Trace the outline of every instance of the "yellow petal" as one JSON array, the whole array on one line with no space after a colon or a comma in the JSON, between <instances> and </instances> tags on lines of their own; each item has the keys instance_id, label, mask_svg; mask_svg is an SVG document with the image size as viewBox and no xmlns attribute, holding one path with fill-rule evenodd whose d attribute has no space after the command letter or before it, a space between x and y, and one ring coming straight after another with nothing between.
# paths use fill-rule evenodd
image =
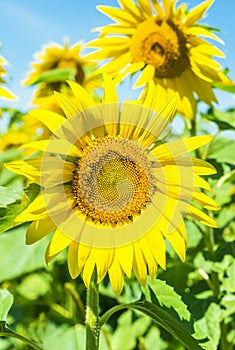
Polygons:
<instances>
[{"instance_id":1,"label":"yellow petal","mask_svg":"<svg viewBox=\"0 0 235 350\"><path fill-rule=\"evenodd\" d=\"M185 261L185 257L186 245L185 241L181 234L176 230L168 234L167 233L163 233L164 235L170 243L175 251L182 261Z\"/></svg>"},{"instance_id":2,"label":"yellow petal","mask_svg":"<svg viewBox=\"0 0 235 350\"><path fill-rule=\"evenodd\" d=\"M68 162L56 157L44 157L43 160L41 172L41 185L44 187L57 186L57 185L71 181L73 179L74 175L73 171L74 171L76 167L74 163Z\"/></svg>"},{"instance_id":3,"label":"yellow petal","mask_svg":"<svg viewBox=\"0 0 235 350\"><path fill-rule=\"evenodd\" d=\"M118 129L119 111L118 98L114 83L112 79L109 75L104 73L103 76L104 85L104 89L103 104L108 104L107 106L103 106L103 109L102 109L104 116L103 115L105 127L107 131L110 136L116 136L117 134Z\"/></svg>"},{"instance_id":4,"label":"yellow petal","mask_svg":"<svg viewBox=\"0 0 235 350\"><path fill-rule=\"evenodd\" d=\"M146 263L141 250L140 245L138 241L137 241L133 243L134 247L133 267L133 269L137 279L142 286L145 286L146 282L147 274L147 268Z\"/></svg>"},{"instance_id":5,"label":"yellow petal","mask_svg":"<svg viewBox=\"0 0 235 350\"><path fill-rule=\"evenodd\" d=\"M192 89L189 88L190 81L187 80L187 77L185 73L179 77L175 77L174 80L174 85L176 90L179 93L178 108L187 118L191 119L195 117L196 109L196 104L195 97L194 97Z\"/></svg>"},{"instance_id":6,"label":"yellow petal","mask_svg":"<svg viewBox=\"0 0 235 350\"><path fill-rule=\"evenodd\" d=\"M206 214L197 208L191 205L190 205L187 211L187 214L190 215L203 224L211 227L218 228L218 224L211 218Z\"/></svg>"},{"instance_id":7,"label":"yellow petal","mask_svg":"<svg viewBox=\"0 0 235 350\"><path fill-rule=\"evenodd\" d=\"M154 258L154 255L152 254L150 246L148 240L144 237L139 239L139 245L141 248L143 255L145 258L146 264L147 262L148 271L151 280L155 277L157 269L157 263Z\"/></svg>"},{"instance_id":8,"label":"yellow petal","mask_svg":"<svg viewBox=\"0 0 235 350\"><path fill-rule=\"evenodd\" d=\"M166 251L165 242L161 233L158 229L157 224L156 226L152 228L152 230L148 232L145 236L146 239L149 243L150 248L155 259L160 266L164 269L166 268Z\"/></svg>"},{"instance_id":9,"label":"yellow petal","mask_svg":"<svg viewBox=\"0 0 235 350\"><path fill-rule=\"evenodd\" d=\"M202 36L210 38L215 40L222 44L224 44L223 40L222 40L217 36L213 33L205 28L201 26L195 26L187 28L186 27L185 32L186 34L196 36Z\"/></svg>"},{"instance_id":10,"label":"yellow petal","mask_svg":"<svg viewBox=\"0 0 235 350\"><path fill-rule=\"evenodd\" d=\"M70 244L72 243L72 239L67 236L63 233L57 228L50 242L49 248L48 251L48 257L52 256L59 253L60 252L64 249Z\"/></svg>"},{"instance_id":11,"label":"yellow petal","mask_svg":"<svg viewBox=\"0 0 235 350\"><path fill-rule=\"evenodd\" d=\"M140 75L140 76L134 86L134 88L136 88L146 84L151 80L153 79L155 72L155 67L153 65L149 64L143 69Z\"/></svg>"},{"instance_id":12,"label":"yellow petal","mask_svg":"<svg viewBox=\"0 0 235 350\"><path fill-rule=\"evenodd\" d=\"M68 83L70 86L77 101L81 104L82 108L83 109L84 109L95 106L96 104L92 97L91 96L83 87L76 83L72 81L68 81Z\"/></svg>"},{"instance_id":13,"label":"yellow petal","mask_svg":"<svg viewBox=\"0 0 235 350\"><path fill-rule=\"evenodd\" d=\"M124 37L116 36L110 36L106 37L106 36L95 40L90 43L89 42L89 47L91 46L95 48L97 48L101 47L105 49L105 48L114 47L115 50L121 50L125 48L126 50L129 43L129 42L128 38Z\"/></svg>"},{"instance_id":14,"label":"yellow petal","mask_svg":"<svg viewBox=\"0 0 235 350\"><path fill-rule=\"evenodd\" d=\"M132 14L128 12L121 9L111 7L107 6L97 6L97 9L105 14L112 19L119 23L128 24L134 24L136 23L136 19L132 16Z\"/></svg>"},{"instance_id":15,"label":"yellow petal","mask_svg":"<svg viewBox=\"0 0 235 350\"><path fill-rule=\"evenodd\" d=\"M200 187L206 189L210 191L211 189L208 183L202 178L196 174L195 175L195 170L193 166L193 163L190 158L188 160L184 159L185 163L185 167L181 163L176 157L175 164L164 164L164 160L161 165L152 168L152 171L157 181L165 184L170 186L173 185L177 185L181 184L181 186L187 187L193 190L193 187ZM209 168L211 172L212 169Z\"/></svg>"},{"instance_id":16,"label":"yellow petal","mask_svg":"<svg viewBox=\"0 0 235 350\"><path fill-rule=\"evenodd\" d=\"M114 77L118 74L120 74L120 72L126 65L130 63L131 59L131 56L129 50L126 52L119 52L117 56L112 60L103 66L98 70L96 71L100 73L105 72L109 73L112 77Z\"/></svg>"},{"instance_id":17,"label":"yellow petal","mask_svg":"<svg viewBox=\"0 0 235 350\"><path fill-rule=\"evenodd\" d=\"M163 10L159 2L159 0L152 0L154 8L156 12L159 17L163 17Z\"/></svg>"},{"instance_id":18,"label":"yellow petal","mask_svg":"<svg viewBox=\"0 0 235 350\"><path fill-rule=\"evenodd\" d=\"M92 248L91 254L89 258L89 259L93 259L96 265L97 271L97 283L100 283L103 279L111 266L114 256L114 249L96 248Z\"/></svg>"},{"instance_id":19,"label":"yellow petal","mask_svg":"<svg viewBox=\"0 0 235 350\"><path fill-rule=\"evenodd\" d=\"M151 118L146 130L144 130L141 136L139 139L140 142L147 147L151 146L156 140L157 138L159 139L164 138L164 134L162 135L160 134L165 133L165 135L168 131L169 122L172 120L175 114L177 100L178 102L177 94L173 94L169 99L155 115Z\"/></svg>"},{"instance_id":20,"label":"yellow petal","mask_svg":"<svg viewBox=\"0 0 235 350\"><path fill-rule=\"evenodd\" d=\"M147 18L153 15L151 7L149 0L137 0L137 4L139 5L140 11L144 17L145 16Z\"/></svg>"},{"instance_id":21,"label":"yellow petal","mask_svg":"<svg viewBox=\"0 0 235 350\"><path fill-rule=\"evenodd\" d=\"M194 185L195 187L199 187L205 189L209 191L211 191L211 188L207 181L202 178L196 174L194 174Z\"/></svg>"},{"instance_id":22,"label":"yellow petal","mask_svg":"<svg viewBox=\"0 0 235 350\"><path fill-rule=\"evenodd\" d=\"M92 274L94 270L95 266L95 260L90 258L90 255L88 259L85 263L82 275L83 279L84 282L87 288L89 287Z\"/></svg>"},{"instance_id":23,"label":"yellow petal","mask_svg":"<svg viewBox=\"0 0 235 350\"><path fill-rule=\"evenodd\" d=\"M104 94L103 98L102 103L118 103L118 96L116 90L115 85L112 79L109 75L104 73L103 75L104 89Z\"/></svg>"},{"instance_id":24,"label":"yellow petal","mask_svg":"<svg viewBox=\"0 0 235 350\"><path fill-rule=\"evenodd\" d=\"M154 80L150 80L150 81L147 85L142 94L140 98L141 102L141 104L145 107L150 108L150 109L155 107L154 105L156 98L156 94L155 85L153 81Z\"/></svg>"},{"instance_id":25,"label":"yellow petal","mask_svg":"<svg viewBox=\"0 0 235 350\"><path fill-rule=\"evenodd\" d=\"M204 14L212 4L215 1L213 0L206 0L198 5L188 12L184 19L184 24L187 26L189 26L196 22L202 18Z\"/></svg>"},{"instance_id":26,"label":"yellow petal","mask_svg":"<svg viewBox=\"0 0 235 350\"><path fill-rule=\"evenodd\" d=\"M78 267L78 249L79 245L78 242L74 241L69 245L68 254L68 266L69 272L72 278L75 279L80 273L81 272Z\"/></svg>"},{"instance_id":27,"label":"yellow petal","mask_svg":"<svg viewBox=\"0 0 235 350\"><path fill-rule=\"evenodd\" d=\"M115 258L108 272L109 274L109 276L110 282L115 293L117 297L120 295L123 288L124 282L124 274L122 269L120 265L118 260Z\"/></svg>"},{"instance_id":28,"label":"yellow petal","mask_svg":"<svg viewBox=\"0 0 235 350\"><path fill-rule=\"evenodd\" d=\"M119 0L120 5L128 12L132 14L136 19L141 19L142 17L141 11L139 11L138 7L136 5L132 0Z\"/></svg>"},{"instance_id":29,"label":"yellow petal","mask_svg":"<svg viewBox=\"0 0 235 350\"><path fill-rule=\"evenodd\" d=\"M183 220L181 213L183 213L187 210L188 206L187 202L172 198L159 190L156 194L156 195L151 198L152 202L153 205L159 217L158 222L155 224L158 224L159 230L161 230L161 232L168 232L170 233L176 230Z\"/></svg>"},{"instance_id":30,"label":"yellow petal","mask_svg":"<svg viewBox=\"0 0 235 350\"><path fill-rule=\"evenodd\" d=\"M45 206L44 200L42 194L39 194L34 200L34 201L30 203L28 207L21 213L16 217L15 222L21 222L32 221L37 220L48 219L48 212Z\"/></svg>"},{"instance_id":31,"label":"yellow petal","mask_svg":"<svg viewBox=\"0 0 235 350\"><path fill-rule=\"evenodd\" d=\"M4 87L0 86L0 96L1 98L10 99L17 100L18 98L9 91L9 90Z\"/></svg>"},{"instance_id":32,"label":"yellow petal","mask_svg":"<svg viewBox=\"0 0 235 350\"><path fill-rule=\"evenodd\" d=\"M212 58L205 54L200 52L197 48L193 48L193 46L190 51L190 54L194 56L196 61L198 65L205 65L212 68L216 70L218 70L222 68L220 64Z\"/></svg>"},{"instance_id":33,"label":"yellow petal","mask_svg":"<svg viewBox=\"0 0 235 350\"><path fill-rule=\"evenodd\" d=\"M144 126L147 126L148 121L152 115L152 110L145 108L144 108L140 105L132 104L128 101L125 101L122 106L121 115L120 114L119 135L123 137L130 139L139 138L139 134L143 132L144 128ZM136 117L138 114L138 125L136 125Z\"/></svg>"},{"instance_id":34,"label":"yellow petal","mask_svg":"<svg viewBox=\"0 0 235 350\"><path fill-rule=\"evenodd\" d=\"M26 161L20 160L4 164L5 167L9 170L15 173L25 176L32 182L37 183L35 184L40 184L40 175L41 159L30 159Z\"/></svg>"},{"instance_id":35,"label":"yellow petal","mask_svg":"<svg viewBox=\"0 0 235 350\"><path fill-rule=\"evenodd\" d=\"M192 151L204 145L210 141L213 137L214 136L207 135L204 135L200 136L196 136L188 138L189 139L173 141L159 146L153 149L152 152L158 159L164 159L181 156L182 155Z\"/></svg>"},{"instance_id":36,"label":"yellow petal","mask_svg":"<svg viewBox=\"0 0 235 350\"><path fill-rule=\"evenodd\" d=\"M26 244L32 244L36 242L42 238L46 235L53 231L56 227L54 223L50 218L50 217L45 218L47 219L33 221L30 225L27 231L26 236Z\"/></svg>"},{"instance_id":37,"label":"yellow petal","mask_svg":"<svg viewBox=\"0 0 235 350\"><path fill-rule=\"evenodd\" d=\"M213 165L208 162L201 159L195 158L181 157L171 158L161 159L161 161L160 161L164 166L169 165L176 165L177 163L177 167L183 166L184 167L189 167L193 166L193 170L196 174L197 175L209 175L214 174L217 172ZM180 170L183 171L185 170Z\"/></svg>"},{"instance_id":38,"label":"yellow petal","mask_svg":"<svg viewBox=\"0 0 235 350\"><path fill-rule=\"evenodd\" d=\"M66 117L69 118L79 113L80 111L80 110L76 104L76 106L72 103L71 99L70 99L64 95L55 91L54 94L55 97L58 103L64 112Z\"/></svg>"},{"instance_id":39,"label":"yellow petal","mask_svg":"<svg viewBox=\"0 0 235 350\"><path fill-rule=\"evenodd\" d=\"M46 152L59 154L66 155L81 156L82 154L80 150L75 146L74 146L68 141L64 139L53 139L51 140L42 140L26 144L26 145L21 146L21 148L29 148L36 149L40 151Z\"/></svg>"},{"instance_id":40,"label":"yellow petal","mask_svg":"<svg viewBox=\"0 0 235 350\"><path fill-rule=\"evenodd\" d=\"M133 27L127 27L123 25L115 24L113 25L109 25L102 27L93 28L91 31L94 32L101 32L100 35L100 37L106 36L108 34L117 34L121 33L126 35L128 36L132 36L135 32L135 28Z\"/></svg>"},{"instance_id":41,"label":"yellow petal","mask_svg":"<svg viewBox=\"0 0 235 350\"><path fill-rule=\"evenodd\" d=\"M191 160L193 167L194 171L199 175L209 175L217 173L217 171L213 165L208 162L201 159L193 158L191 158ZM183 160L183 158L176 160L177 164L182 164L182 166L185 162L185 160Z\"/></svg>"},{"instance_id":42,"label":"yellow petal","mask_svg":"<svg viewBox=\"0 0 235 350\"><path fill-rule=\"evenodd\" d=\"M38 109L37 110L33 110L28 113L45 125L48 129L54 133L56 132L66 120L64 117L54 112L48 110Z\"/></svg>"},{"instance_id":43,"label":"yellow petal","mask_svg":"<svg viewBox=\"0 0 235 350\"><path fill-rule=\"evenodd\" d=\"M78 251L78 269L81 271L83 268L85 264L89 257L91 250L91 246L86 246L82 244L79 244Z\"/></svg>"},{"instance_id":44,"label":"yellow petal","mask_svg":"<svg viewBox=\"0 0 235 350\"><path fill-rule=\"evenodd\" d=\"M133 246L132 244L128 244L128 245L120 247L115 248L115 256L118 261L122 269L129 278L131 277L131 273L133 264Z\"/></svg>"},{"instance_id":45,"label":"yellow petal","mask_svg":"<svg viewBox=\"0 0 235 350\"><path fill-rule=\"evenodd\" d=\"M172 1L166 0L162 0L162 3L165 11L165 15L167 18L170 17L174 3L177 1L175 0L170 0Z\"/></svg>"},{"instance_id":46,"label":"yellow petal","mask_svg":"<svg viewBox=\"0 0 235 350\"><path fill-rule=\"evenodd\" d=\"M207 209L214 210L219 210L220 208L220 206L211 198L205 194L201 192L197 191L196 190L193 194L193 199L197 201L200 205Z\"/></svg>"},{"instance_id":47,"label":"yellow petal","mask_svg":"<svg viewBox=\"0 0 235 350\"><path fill-rule=\"evenodd\" d=\"M195 91L200 100L210 105L213 104L210 102L217 102L217 100L212 88L212 85L208 82L204 80L203 80L193 73L193 71L189 70L187 72L187 77L191 87L193 91Z\"/></svg>"},{"instance_id":48,"label":"yellow petal","mask_svg":"<svg viewBox=\"0 0 235 350\"><path fill-rule=\"evenodd\" d=\"M115 84L120 84L123 80L128 74L133 74L141 70L145 65L145 63L143 62L136 62L128 65L127 67L123 68L121 72L117 73L117 74L114 79Z\"/></svg>"}]
</instances>

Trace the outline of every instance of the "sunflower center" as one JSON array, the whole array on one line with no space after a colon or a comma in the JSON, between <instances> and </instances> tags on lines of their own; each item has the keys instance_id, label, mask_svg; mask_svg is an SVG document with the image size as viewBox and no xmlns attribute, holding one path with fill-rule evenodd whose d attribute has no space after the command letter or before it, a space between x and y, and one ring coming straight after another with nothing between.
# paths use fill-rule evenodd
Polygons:
<instances>
[{"instance_id":1,"label":"sunflower center","mask_svg":"<svg viewBox=\"0 0 235 350\"><path fill-rule=\"evenodd\" d=\"M153 17L141 23L132 37L132 42L130 50L132 56L133 62L137 62L142 61L155 67L155 78L173 78L182 74L183 71L187 69L189 62L187 47L187 42L185 37L181 30L172 22L169 20L160 20L156 21Z\"/></svg>"},{"instance_id":2,"label":"sunflower center","mask_svg":"<svg viewBox=\"0 0 235 350\"><path fill-rule=\"evenodd\" d=\"M154 177L151 172L151 163L143 146L131 139L117 138L110 138L96 139L86 152L84 156L78 161L72 184L72 191L74 195L76 209L82 214L86 216L86 220L101 225L114 227L118 225L123 225L132 222L135 217L139 216L149 202L151 196L154 191Z\"/></svg>"}]
</instances>

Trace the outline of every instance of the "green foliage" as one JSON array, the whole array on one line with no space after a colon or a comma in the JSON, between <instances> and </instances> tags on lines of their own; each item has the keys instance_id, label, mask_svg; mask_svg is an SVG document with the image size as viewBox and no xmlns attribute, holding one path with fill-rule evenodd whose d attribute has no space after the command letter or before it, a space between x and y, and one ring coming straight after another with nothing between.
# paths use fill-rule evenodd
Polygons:
<instances>
[{"instance_id":1,"label":"green foliage","mask_svg":"<svg viewBox=\"0 0 235 350\"><path fill-rule=\"evenodd\" d=\"M44 83L61 82L68 80L74 80L75 74L76 74L76 70L71 68L59 68L51 70L50 70L43 73L31 84L33 85L44 82Z\"/></svg>"},{"instance_id":2,"label":"green foliage","mask_svg":"<svg viewBox=\"0 0 235 350\"><path fill-rule=\"evenodd\" d=\"M7 315L13 303L13 295L8 291L5 289L0 289L0 321L6 321Z\"/></svg>"},{"instance_id":3,"label":"green foliage","mask_svg":"<svg viewBox=\"0 0 235 350\"><path fill-rule=\"evenodd\" d=\"M190 313L181 298L174 290L171 286L167 285L165 281L158 280L154 280L150 283L143 289L145 297L146 300L154 303L159 305L160 306L165 307L169 309L172 308L178 315L180 319L184 319L188 321L190 320Z\"/></svg>"},{"instance_id":4,"label":"green foliage","mask_svg":"<svg viewBox=\"0 0 235 350\"><path fill-rule=\"evenodd\" d=\"M22 196L16 191L10 188L5 188L1 186L0 189L0 194L1 198L0 203L0 233L1 233L11 228L15 225L14 221L17 216L30 204L39 192L39 186L34 184L30 184L24 191Z\"/></svg>"},{"instance_id":5,"label":"green foliage","mask_svg":"<svg viewBox=\"0 0 235 350\"><path fill-rule=\"evenodd\" d=\"M146 301L135 302L132 307L153 319L157 324L165 329L183 344L187 349L194 350L201 350L202 348L198 345L198 341L195 340L185 328L165 311L161 308L153 303Z\"/></svg>"}]
</instances>

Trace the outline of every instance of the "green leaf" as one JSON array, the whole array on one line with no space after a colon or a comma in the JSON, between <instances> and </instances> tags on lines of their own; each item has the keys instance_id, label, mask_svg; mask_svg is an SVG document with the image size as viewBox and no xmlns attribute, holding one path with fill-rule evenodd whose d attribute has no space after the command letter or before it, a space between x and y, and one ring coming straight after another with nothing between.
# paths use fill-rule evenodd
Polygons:
<instances>
[{"instance_id":1,"label":"green leaf","mask_svg":"<svg viewBox=\"0 0 235 350\"><path fill-rule=\"evenodd\" d=\"M159 279L167 282L169 285L174 286L175 291L180 294L184 293L185 289L187 286L188 275L193 269L192 267L183 263L179 261L174 261L174 265L169 267L165 270L159 273L158 278ZM194 224L195 232L196 232L195 236L197 237L197 229L195 225ZM187 232L193 232L191 231L187 229ZM189 227L193 227L193 225Z\"/></svg>"},{"instance_id":2,"label":"green leaf","mask_svg":"<svg viewBox=\"0 0 235 350\"><path fill-rule=\"evenodd\" d=\"M10 292L5 289L0 289L0 321L6 321L7 315L13 303L14 297L13 299L13 295Z\"/></svg>"},{"instance_id":3,"label":"green leaf","mask_svg":"<svg viewBox=\"0 0 235 350\"><path fill-rule=\"evenodd\" d=\"M201 113L201 115L204 119L208 121L208 120L213 122L216 123L220 130L235 130L235 109L230 109L226 111L221 111L216 109L212 107L212 109L211 107L205 115L205 113Z\"/></svg>"},{"instance_id":4,"label":"green leaf","mask_svg":"<svg viewBox=\"0 0 235 350\"><path fill-rule=\"evenodd\" d=\"M228 85L220 83L213 82L212 84L213 86L214 87L227 92L234 93L235 93L235 87L234 83L233 85Z\"/></svg>"},{"instance_id":5,"label":"green leaf","mask_svg":"<svg viewBox=\"0 0 235 350\"><path fill-rule=\"evenodd\" d=\"M0 151L0 163L6 163L11 161L14 160L21 158L23 151L19 149L15 148L10 148L9 150L3 151L5 152Z\"/></svg>"},{"instance_id":6,"label":"green leaf","mask_svg":"<svg viewBox=\"0 0 235 350\"><path fill-rule=\"evenodd\" d=\"M47 71L41 74L31 85L34 85L43 82L47 83L54 82L62 82L68 80L74 80L76 74L76 70L72 68L59 68L48 71Z\"/></svg>"},{"instance_id":7,"label":"green leaf","mask_svg":"<svg viewBox=\"0 0 235 350\"><path fill-rule=\"evenodd\" d=\"M211 158L216 160L221 163L228 163L234 165L235 165L235 156L234 158L235 150L235 141L230 139L224 138L216 138L212 143L209 150L208 158Z\"/></svg>"},{"instance_id":8,"label":"green leaf","mask_svg":"<svg viewBox=\"0 0 235 350\"><path fill-rule=\"evenodd\" d=\"M220 306L215 303L211 303L205 313L203 318L198 321L199 326L208 337L216 349L219 343L221 333L220 324L222 313Z\"/></svg>"},{"instance_id":9,"label":"green leaf","mask_svg":"<svg viewBox=\"0 0 235 350\"><path fill-rule=\"evenodd\" d=\"M217 220L218 224L220 228L226 228L229 224L233 222L235 217L235 203L232 204L228 206L224 206L220 211Z\"/></svg>"},{"instance_id":10,"label":"green leaf","mask_svg":"<svg viewBox=\"0 0 235 350\"><path fill-rule=\"evenodd\" d=\"M1 235L0 240L0 254L1 258L0 271L0 282L12 279L21 275L35 270L39 268L45 268L46 266L44 259L45 251L50 237L46 237L42 240L28 247L25 243L25 233L28 225L21 225L16 228L12 229L5 233Z\"/></svg>"},{"instance_id":11,"label":"green leaf","mask_svg":"<svg viewBox=\"0 0 235 350\"><path fill-rule=\"evenodd\" d=\"M47 294L49 294L50 290L50 286L51 280L50 275L45 273L39 272L41 273L32 273L23 278L23 279L19 286L17 286L17 292L19 292L25 299L32 300L37 300L38 298Z\"/></svg>"},{"instance_id":12,"label":"green leaf","mask_svg":"<svg viewBox=\"0 0 235 350\"><path fill-rule=\"evenodd\" d=\"M5 190L5 194L8 193L13 195L11 196L15 196L15 202L11 199L8 200L9 202L7 206L1 208L1 204L0 207L0 233L4 232L13 227L14 227L14 220L30 203L35 198L39 191L39 186L35 184L30 184L25 190L23 195L21 198L17 198L17 194L15 193L14 195L14 190L13 190L6 188ZM7 201L3 195L2 201Z\"/></svg>"},{"instance_id":13,"label":"green leaf","mask_svg":"<svg viewBox=\"0 0 235 350\"><path fill-rule=\"evenodd\" d=\"M164 306L168 308L168 309L173 308L180 318L180 319L184 319L189 321L191 317L191 315L187 308L187 307L181 299L181 297L174 291L173 287L169 286L166 282L158 279L156 279L151 282L148 282L148 284L143 290L146 300L154 303L158 302L160 306ZM153 293L150 292L152 291Z\"/></svg>"},{"instance_id":14,"label":"green leaf","mask_svg":"<svg viewBox=\"0 0 235 350\"><path fill-rule=\"evenodd\" d=\"M8 188L6 187L0 186L0 208L6 208L8 204L14 203L16 202L20 202L21 198L21 194L13 189L12 188Z\"/></svg>"},{"instance_id":15,"label":"green leaf","mask_svg":"<svg viewBox=\"0 0 235 350\"><path fill-rule=\"evenodd\" d=\"M151 327L151 328L147 335L143 338L144 344L143 349L156 349L156 343L157 345L157 350L166 350L167 348L167 342L164 341L161 336L160 331L159 329L155 327Z\"/></svg>"},{"instance_id":16,"label":"green leaf","mask_svg":"<svg viewBox=\"0 0 235 350\"><path fill-rule=\"evenodd\" d=\"M44 335L44 339L43 344L45 349L64 349L69 350L80 349L84 349L85 347L85 327L82 325L78 324L74 327L69 328L66 326L57 327L53 332L51 331L48 333Z\"/></svg>"},{"instance_id":17,"label":"green leaf","mask_svg":"<svg viewBox=\"0 0 235 350\"><path fill-rule=\"evenodd\" d=\"M162 327L166 330L182 343L187 349L192 350L202 350L202 349L198 342L185 328L182 323L177 321L167 312L160 307L150 302L146 301L139 301L132 304L132 308L139 311L152 318L158 325Z\"/></svg>"},{"instance_id":18,"label":"green leaf","mask_svg":"<svg viewBox=\"0 0 235 350\"><path fill-rule=\"evenodd\" d=\"M111 338L111 344L114 349L120 349L131 350L135 348L138 337L142 336L147 330L151 324L151 320L141 315L140 317L133 321L133 312L130 310L126 310L118 319L118 325L114 333Z\"/></svg>"}]
</instances>

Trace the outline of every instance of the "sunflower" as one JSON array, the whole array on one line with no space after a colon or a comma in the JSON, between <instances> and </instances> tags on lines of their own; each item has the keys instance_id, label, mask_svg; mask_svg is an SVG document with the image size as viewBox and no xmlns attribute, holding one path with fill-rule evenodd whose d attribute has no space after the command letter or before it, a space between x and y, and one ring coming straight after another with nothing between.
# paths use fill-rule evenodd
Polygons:
<instances>
[{"instance_id":1,"label":"sunflower","mask_svg":"<svg viewBox=\"0 0 235 350\"><path fill-rule=\"evenodd\" d=\"M64 112L58 103L54 95L54 91L61 92L73 101L71 103L76 103L70 87L67 83L63 75L63 70L67 68L74 70L74 80L91 92L92 92L101 85L101 79L97 77L90 77L89 74L96 69L96 64L88 61L82 57L81 53L82 49L82 45L79 41L70 48L68 41L65 40L64 47L54 42L43 47L42 51L34 55L37 61L32 63L31 65L33 69L29 74L27 79L23 82L24 86L37 84L37 89L32 104L44 109L48 109L61 115L64 116ZM30 130L33 138L37 135L39 139L44 139L50 135L49 131L42 122L28 114L23 117L25 128ZM57 72L47 81L40 82L44 74L50 72ZM93 97L97 97L95 92Z\"/></svg>"},{"instance_id":2,"label":"sunflower","mask_svg":"<svg viewBox=\"0 0 235 350\"><path fill-rule=\"evenodd\" d=\"M5 151L13 147L18 147L29 142L30 141L30 137L28 133L20 129L16 130L13 130L1 135L0 144L0 150Z\"/></svg>"},{"instance_id":3,"label":"sunflower","mask_svg":"<svg viewBox=\"0 0 235 350\"><path fill-rule=\"evenodd\" d=\"M9 90L4 87L0 86L0 96L1 98L12 99L16 99L16 95L15 97ZM1 76L6 74L6 71L4 67L3 66L7 64L7 62L1 55L0 57L0 83L6 83L4 79Z\"/></svg>"},{"instance_id":4,"label":"sunflower","mask_svg":"<svg viewBox=\"0 0 235 350\"><path fill-rule=\"evenodd\" d=\"M9 170L27 176L30 181L41 185L42 191L30 205L16 219L16 223L32 221L25 236L28 244L34 243L53 231L53 235L46 251L46 262L50 261L68 246L68 266L71 277L75 278L81 273L86 286L88 286L95 266L97 270L98 282L101 282L107 273L114 291L118 296L122 291L125 274L129 277L134 273L141 285L145 284L148 273L152 279L156 274L158 265L165 269L166 261L165 240L168 240L182 261L184 262L187 238L183 216L188 215L205 225L217 228L217 223L199 208L218 209L218 204L204 193L200 192L199 188L210 189L206 181L200 176L215 173L213 166L203 160L189 157L188 153L207 143L212 137L204 135L181 140L166 141L170 134L170 122L175 114L176 97L172 97L159 112L155 110L156 95L153 82L149 83L145 98L141 101L126 101L119 105L114 83L110 76L104 74L104 95L102 103L98 105L84 88L72 81L68 82L78 103L74 105L63 94L57 93L56 97L67 118L45 110L36 110L31 112L34 117L43 121L54 135L48 140L41 140L24 146L39 151L38 157L13 162L6 165Z\"/></svg>"},{"instance_id":5,"label":"sunflower","mask_svg":"<svg viewBox=\"0 0 235 350\"><path fill-rule=\"evenodd\" d=\"M134 87L143 86L153 78L157 92L164 99L173 91L177 91L180 96L176 109L187 118L195 118L197 98L211 106L212 102L217 102L215 95L212 88L213 83L220 85L235 85L221 70L220 64L214 60L212 56L225 57L222 52L204 38L212 39L221 43L222 42L207 26L197 23L203 16L214 0L205 1L189 11L184 2L176 9L176 0L163 0L161 5L158 0L119 0L120 8L115 8L107 6L98 6L97 8L117 23L94 29L100 32L99 38L88 43L88 47L100 49L89 54L86 59L97 60L108 60L100 70L109 73L112 77L116 77L116 83L121 82L126 75L140 72Z\"/></svg>"},{"instance_id":6,"label":"sunflower","mask_svg":"<svg viewBox=\"0 0 235 350\"><path fill-rule=\"evenodd\" d=\"M96 68L96 64L88 61L82 57L81 53L82 49L82 45L79 41L70 47L68 41L64 40L64 47L55 42L45 45L42 50L34 55L36 62L31 62L32 71L28 74L28 78L23 83L25 86L37 84L37 89L35 93L35 97L33 103L38 105L43 108L48 105L52 110L58 107L54 98L54 91L61 92L65 94L71 95L71 90L69 86L66 82L66 78L63 78L63 70L67 68L74 70L74 81L85 87L87 90L91 91L100 86L100 79L96 77L90 78L88 74ZM45 79L45 73L52 72L52 74L55 69L56 75Z\"/></svg>"}]
</instances>

